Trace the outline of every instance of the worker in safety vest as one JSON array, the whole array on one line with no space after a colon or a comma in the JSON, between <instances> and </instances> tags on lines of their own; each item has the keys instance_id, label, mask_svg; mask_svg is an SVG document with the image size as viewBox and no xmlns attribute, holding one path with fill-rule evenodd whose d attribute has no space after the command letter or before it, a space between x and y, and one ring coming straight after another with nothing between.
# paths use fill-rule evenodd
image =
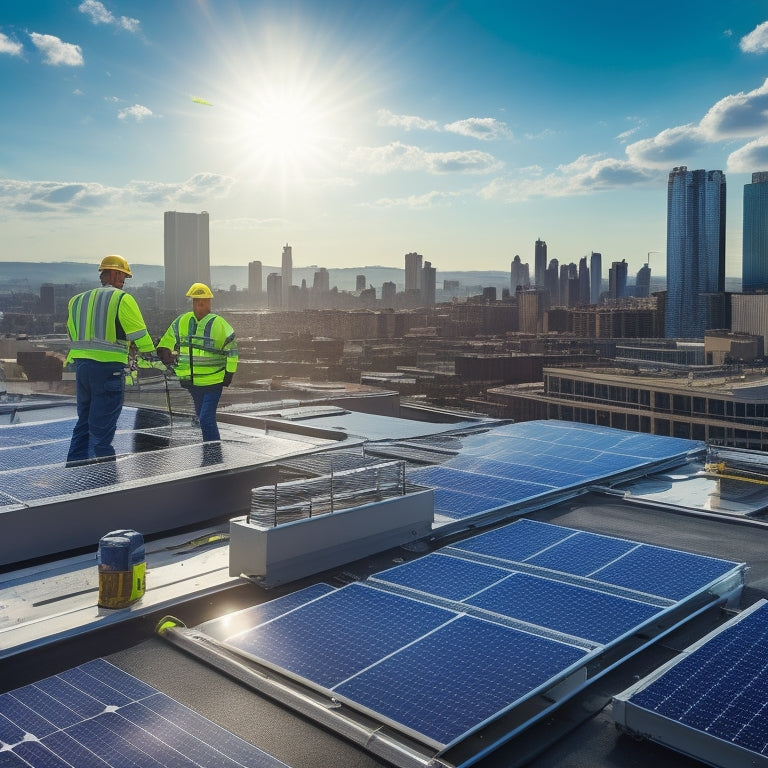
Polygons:
<instances>
[{"instance_id":1,"label":"worker in safety vest","mask_svg":"<svg viewBox=\"0 0 768 768\"><path fill-rule=\"evenodd\" d=\"M124 370L128 362L129 349L132 341L143 355L150 357L154 351L154 346L137 303L133 297L122 290L125 279L133 276L126 260L119 255L107 255L99 263L101 287L78 294L69 300L67 328L71 343L67 362L75 365L78 421L74 427L67 458L68 466L93 458L113 458L115 453L112 443L124 399Z\"/></svg>"},{"instance_id":2,"label":"worker in safety vest","mask_svg":"<svg viewBox=\"0 0 768 768\"><path fill-rule=\"evenodd\" d=\"M194 283L185 296L192 298L192 309L176 318L158 343L158 355L164 364L173 366L182 385L190 391L205 442L221 440L216 420L216 412L223 387L230 385L238 364L238 352L234 330L224 318L211 312L212 290L204 283Z\"/></svg>"}]
</instances>

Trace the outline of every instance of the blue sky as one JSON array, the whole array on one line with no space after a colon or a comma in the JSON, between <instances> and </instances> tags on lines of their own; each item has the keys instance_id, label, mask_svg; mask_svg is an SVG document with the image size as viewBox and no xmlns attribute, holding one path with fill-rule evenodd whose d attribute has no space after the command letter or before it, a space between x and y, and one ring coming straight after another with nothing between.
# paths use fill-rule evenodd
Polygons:
<instances>
[{"instance_id":1,"label":"blue sky","mask_svg":"<svg viewBox=\"0 0 768 768\"><path fill-rule=\"evenodd\" d=\"M768 5L762 0L649 0L643 3L470 1L228 0L0 0L0 78L4 84L0 121L0 261L98 261L105 253L119 253L134 263L163 263L163 210L210 212L212 264L279 263L283 243L292 244L295 266L402 266L404 253L417 250L439 270L506 269L516 254L533 265L534 241L540 236L562 265L599 250L605 264L626 258L632 275L649 258L654 275L665 273L666 179L673 166L725 170L728 184L727 275L740 277L743 186L755 171L768 169Z\"/></svg>"}]
</instances>

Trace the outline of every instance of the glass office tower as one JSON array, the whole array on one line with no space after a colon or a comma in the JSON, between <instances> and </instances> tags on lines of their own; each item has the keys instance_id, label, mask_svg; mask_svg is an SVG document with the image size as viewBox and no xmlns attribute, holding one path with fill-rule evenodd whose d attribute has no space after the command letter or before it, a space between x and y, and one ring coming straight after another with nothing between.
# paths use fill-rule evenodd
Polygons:
<instances>
[{"instance_id":1,"label":"glass office tower","mask_svg":"<svg viewBox=\"0 0 768 768\"><path fill-rule=\"evenodd\" d=\"M726 182L724 173L719 170L708 171L702 170L688 171L687 166L673 168L669 175L667 211L667 299L665 317L665 337L670 338L703 338L708 324L708 306L705 294L724 293L725 275L725 238Z\"/></svg>"},{"instance_id":2,"label":"glass office tower","mask_svg":"<svg viewBox=\"0 0 768 768\"><path fill-rule=\"evenodd\" d=\"M752 183L744 185L743 235L742 292L768 291L768 172L752 173Z\"/></svg>"}]
</instances>

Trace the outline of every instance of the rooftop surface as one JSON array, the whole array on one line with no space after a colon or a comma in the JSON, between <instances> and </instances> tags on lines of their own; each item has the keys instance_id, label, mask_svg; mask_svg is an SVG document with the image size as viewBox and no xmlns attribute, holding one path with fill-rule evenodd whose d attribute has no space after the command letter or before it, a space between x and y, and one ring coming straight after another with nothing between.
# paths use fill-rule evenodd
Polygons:
<instances>
[{"instance_id":1,"label":"rooftop surface","mask_svg":"<svg viewBox=\"0 0 768 768\"><path fill-rule=\"evenodd\" d=\"M146 595L129 609L110 611L96 607L96 570L93 550L6 568L0 588L0 691L10 691L101 657L293 768L322 765L385 766L393 763L282 702L253 690L154 633L156 625L169 612L189 628L317 586L337 590L377 580L376 574L431 555L443 557L447 550L462 551L470 537L521 521L531 521L747 565L743 589L732 602L716 601L650 644L630 637L636 651L616 667L606 661L606 671L527 728L488 753L480 751L475 764L488 767L521 765L546 766L693 766L702 764L660 746L619 733L612 718L612 697L679 654L681 650L768 594L768 525L763 518L768 502L759 486L705 475L702 445L660 438L652 447L652 456L626 463L627 446L641 436L609 430L599 433L599 443L610 437L610 448L601 452L602 466L578 482L556 483L554 478L585 462L590 449L583 445L554 453L548 481L558 493L535 490L522 501L511 496L515 481L532 484L530 439L538 439L543 449L554 449L569 426L560 422L540 422L517 426L499 424L481 431L462 423L449 435L444 424L392 424L388 436L384 418L357 413L344 425L343 416L333 412L302 421L301 449L307 454L326 449L327 430L339 431L356 446L362 441L367 455L398 452L408 461L408 473L454 502L458 493L483 502L468 517L444 518L431 537L416 544L390 549L269 590L227 574L227 540L222 536L198 547L192 543L199 535L225 532L224 524L150 536L147 544L148 586ZM266 431L234 424L226 439L247 441L250 453L257 453ZM198 486L213 477L230 478L241 467L224 462L204 472L190 469ZM512 451L526 446L515 455L515 466L526 467L526 480L512 476L512 487L502 482L500 464L509 463ZM309 634L302 643L303 653L315 649L323 665L322 636ZM599 635L615 617L596 613L589 622ZM168 490L191 481L173 475L162 480ZM718 506L710 502L714 494L732 501ZM158 459L169 446L143 453ZM106 489L106 499L125 492L123 488ZM447 697L445 708L468 709ZM594 441L597 433L586 430L580 437ZM323 425L313 435L309 423Z\"/></svg>"}]
</instances>

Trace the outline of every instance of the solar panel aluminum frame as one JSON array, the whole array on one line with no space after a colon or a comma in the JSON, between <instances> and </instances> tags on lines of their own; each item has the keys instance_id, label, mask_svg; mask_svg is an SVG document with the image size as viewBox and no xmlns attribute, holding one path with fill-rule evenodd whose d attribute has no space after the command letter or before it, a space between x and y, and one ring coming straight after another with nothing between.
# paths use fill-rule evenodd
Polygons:
<instances>
[{"instance_id":1,"label":"solar panel aluminum frame","mask_svg":"<svg viewBox=\"0 0 768 768\"><path fill-rule=\"evenodd\" d=\"M734 744L700 731L634 704L632 698L665 674L689 655L738 622L764 606L768 601L761 599L732 619L688 647L678 655L632 686L613 697L612 712L617 729L634 737L644 738L717 768L768 768L768 758Z\"/></svg>"}]
</instances>

